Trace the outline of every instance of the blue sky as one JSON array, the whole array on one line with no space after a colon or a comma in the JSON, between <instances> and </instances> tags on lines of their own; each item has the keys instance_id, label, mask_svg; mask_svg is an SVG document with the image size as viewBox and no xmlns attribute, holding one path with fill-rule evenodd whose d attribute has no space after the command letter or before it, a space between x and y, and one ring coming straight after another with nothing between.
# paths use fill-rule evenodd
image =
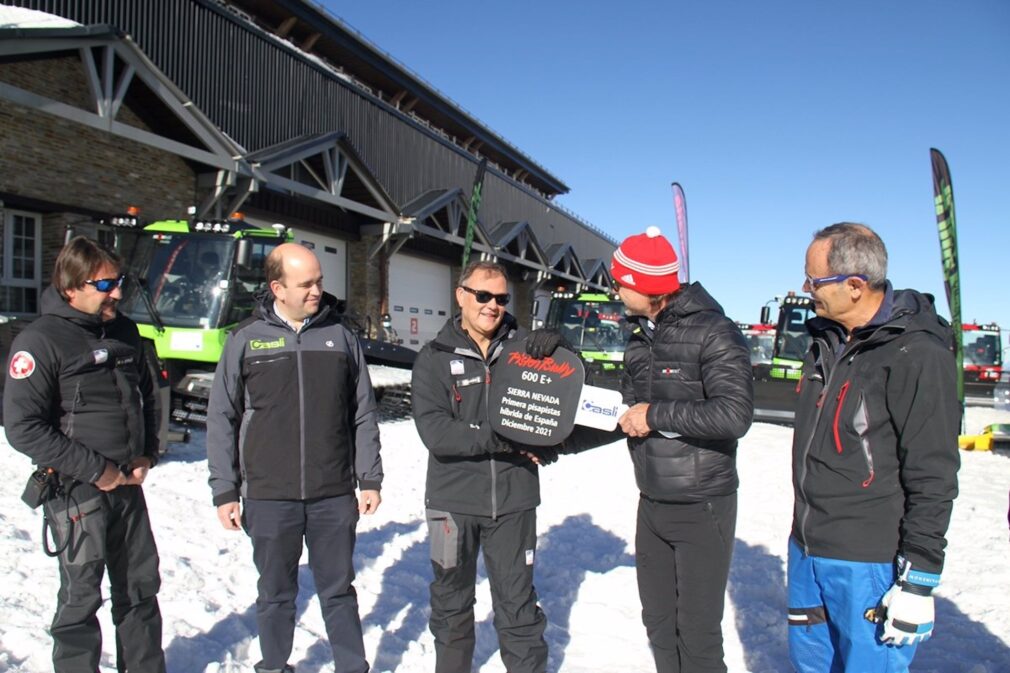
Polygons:
<instances>
[{"instance_id":1,"label":"blue sky","mask_svg":"<svg viewBox=\"0 0 1010 673\"><path fill-rule=\"evenodd\" d=\"M790 289L801 291L804 252L814 230L842 220L865 222L880 233L889 249L891 278L896 285L935 293L941 313L950 315L943 290L928 148L943 150L951 167L958 224L964 320L996 321L1010 330L1010 300L1006 291L1010 250L1010 2L998 0L867 2L713 0L709 2L421 2L402 0L338 3L324 3L332 12L568 184L572 191L557 201L618 239L658 224L672 240L676 238L670 182L682 183L689 207L691 280L700 280L735 319L756 322L761 304Z\"/></svg>"}]
</instances>

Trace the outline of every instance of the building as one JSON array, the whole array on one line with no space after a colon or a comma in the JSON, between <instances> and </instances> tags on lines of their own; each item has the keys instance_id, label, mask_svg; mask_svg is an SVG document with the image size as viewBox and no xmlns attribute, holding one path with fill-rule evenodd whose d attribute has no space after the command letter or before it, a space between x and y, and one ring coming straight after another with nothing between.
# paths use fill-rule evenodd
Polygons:
<instances>
[{"instance_id":1,"label":"building","mask_svg":"<svg viewBox=\"0 0 1010 673\"><path fill-rule=\"evenodd\" d=\"M0 313L31 319L68 227L98 237L113 237L108 219L133 205L144 220L222 217L240 209L249 223L287 225L323 259L328 290L343 299L373 337L385 314L405 346L419 350L453 311L453 287L460 268L472 185L481 160L488 161L472 254L505 263L514 282L511 311L528 325L536 296L546 296L557 283L596 289L610 287L607 261L616 245L611 238L559 207L552 200L569 189L560 179L312 2L295 0L5 0L0 7L0 212L2 216ZM26 9L45 13L37 23L26 22Z\"/></svg>"}]
</instances>

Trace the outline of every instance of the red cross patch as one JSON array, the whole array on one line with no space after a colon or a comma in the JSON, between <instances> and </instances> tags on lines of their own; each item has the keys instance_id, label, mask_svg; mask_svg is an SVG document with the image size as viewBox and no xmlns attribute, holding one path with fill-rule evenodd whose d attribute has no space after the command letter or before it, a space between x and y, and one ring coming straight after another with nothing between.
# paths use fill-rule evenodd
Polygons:
<instances>
[{"instance_id":1,"label":"red cross patch","mask_svg":"<svg viewBox=\"0 0 1010 673\"><path fill-rule=\"evenodd\" d=\"M15 380L28 378L34 372L36 365L34 358L28 351L18 351L12 358L10 362L9 373L10 377Z\"/></svg>"}]
</instances>

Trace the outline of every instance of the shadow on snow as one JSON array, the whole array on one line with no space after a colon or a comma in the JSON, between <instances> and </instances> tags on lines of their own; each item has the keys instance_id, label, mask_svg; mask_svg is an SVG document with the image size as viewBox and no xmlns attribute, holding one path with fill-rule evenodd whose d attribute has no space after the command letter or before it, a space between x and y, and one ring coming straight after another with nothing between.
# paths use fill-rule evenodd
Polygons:
<instances>
[{"instance_id":1,"label":"shadow on snow","mask_svg":"<svg viewBox=\"0 0 1010 673\"><path fill-rule=\"evenodd\" d=\"M784 560L772 554L764 546L751 546L737 538L728 587L728 598L735 607L736 628L743 647L746 670L755 673L789 673L793 670L788 660L787 592ZM973 620L948 599L938 595L935 600L936 628L933 638L920 645L912 667L921 673L1002 673L1010 662L1010 647L986 628L984 624Z\"/></svg>"}]
</instances>

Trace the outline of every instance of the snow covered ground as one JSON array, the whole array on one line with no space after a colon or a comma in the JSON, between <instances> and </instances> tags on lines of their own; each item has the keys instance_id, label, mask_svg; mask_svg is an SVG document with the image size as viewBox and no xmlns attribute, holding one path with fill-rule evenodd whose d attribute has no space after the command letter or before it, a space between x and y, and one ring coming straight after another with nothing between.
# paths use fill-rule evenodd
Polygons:
<instances>
[{"instance_id":1,"label":"snow covered ground","mask_svg":"<svg viewBox=\"0 0 1010 673\"><path fill-rule=\"evenodd\" d=\"M544 504L540 507L537 587L550 622L551 672L654 671L639 613L633 558L633 534L637 494L626 449L620 443L577 456L569 456L542 470ZM149 478L146 491L161 555L163 586L160 597L165 623L164 641L171 673L245 673L258 658L254 611L256 577L246 536L221 530L209 500L202 433L195 433L190 444L176 445ZM951 673L1004 673L1010 670L1010 575L1007 517L1010 456L962 452L961 493L955 506L943 583L937 593L937 634L922 647L912 670ZM423 487L426 453L408 419L381 425L386 480L379 514L361 521L356 556L358 592L368 654L375 670L419 673L433 669L432 639L427 630L429 564L423 517ZM756 423L741 444L738 461L742 480L736 545L724 624L729 670L735 672L790 672L786 641L785 554L791 507L789 428ZM56 563L40 551L41 516L22 505L19 495L31 468L29 460L0 443L0 672L34 673L51 670L48 628L58 584ZM309 570L302 560L298 625L292 662L301 673L333 670ZM478 640L475 667L485 673L503 671L492 625L487 581L480 581L477 606ZM971 406L966 427L975 432L988 422L1010 421L1010 414ZM113 646L108 609L101 611L107 654ZM115 670L111 654L103 656L103 673Z\"/></svg>"}]
</instances>

